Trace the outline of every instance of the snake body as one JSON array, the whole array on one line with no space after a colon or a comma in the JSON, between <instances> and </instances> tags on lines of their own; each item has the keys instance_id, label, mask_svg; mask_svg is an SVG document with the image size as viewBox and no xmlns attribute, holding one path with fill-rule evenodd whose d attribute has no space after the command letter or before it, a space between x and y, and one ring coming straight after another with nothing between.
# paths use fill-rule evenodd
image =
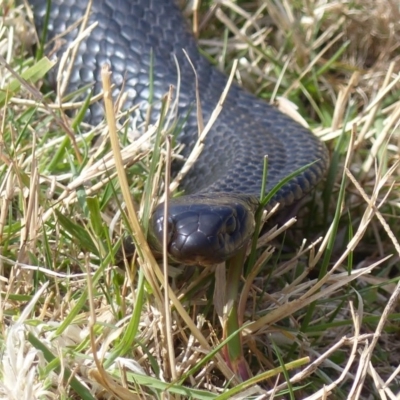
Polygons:
<instances>
[{"instance_id":1,"label":"snake body","mask_svg":"<svg viewBox=\"0 0 400 400\"><path fill-rule=\"evenodd\" d=\"M184 263L205 265L226 260L246 245L254 230L254 218L262 183L264 155L268 155L268 179L266 187L267 192L289 174L306 165L315 162L309 169L294 178L277 192L270 204L278 202L283 206L291 204L312 190L325 173L329 161L326 146L309 131L273 107L234 84L230 88L221 112L205 140L203 152L180 185L186 195L170 201L168 220L168 251L171 257ZM88 24L98 23L88 38L81 43L70 79L70 91L91 84L95 93L100 91L100 68L105 63L111 64L113 81L117 87L123 86L129 97L129 105L148 103L150 96L150 65L152 69L153 122L161 106L161 100L171 85L179 86L178 112L185 124L177 139L184 144L183 156L188 156L198 137L198 124L196 112L196 78L188 57L196 70L203 119L207 122L216 106L227 82L226 76L215 68L200 54L195 40L187 28L187 24L174 0L94 0ZM48 29L48 40L64 32L84 15L88 0L52 0ZM156 209L151 220L151 242L156 251L161 251L164 215L162 203ZM36 26L41 32L46 11L46 0L29 0L34 12ZM90 109L89 121L95 123L104 117L101 105L97 104ZM67 42L72 40L79 31L75 28L65 36ZM135 117L141 118L145 109L143 105Z\"/></svg>"}]
</instances>

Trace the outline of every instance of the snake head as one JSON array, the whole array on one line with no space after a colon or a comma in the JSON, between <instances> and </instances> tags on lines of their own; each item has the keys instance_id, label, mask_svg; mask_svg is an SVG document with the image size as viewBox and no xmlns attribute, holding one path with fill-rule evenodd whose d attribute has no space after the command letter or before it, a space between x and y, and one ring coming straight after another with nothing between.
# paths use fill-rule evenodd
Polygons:
<instances>
[{"instance_id":1,"label":"snake head","mask_svg":"<svg viewBox=\"0 0 400 400\"><path fill-rule=\"evenodd\" d=\"M168 209L167 238L167 248L170 258L178 262L190 265L210 265L222 262L233 256L248 243L254 231L255 221L254 216L258 202L253 198L233 194L209 193L192 195L170 200ZM155 209L150 224L150 243L155 250L161 253L164 233L164 202Z\"/></svg>"}]
</instances>

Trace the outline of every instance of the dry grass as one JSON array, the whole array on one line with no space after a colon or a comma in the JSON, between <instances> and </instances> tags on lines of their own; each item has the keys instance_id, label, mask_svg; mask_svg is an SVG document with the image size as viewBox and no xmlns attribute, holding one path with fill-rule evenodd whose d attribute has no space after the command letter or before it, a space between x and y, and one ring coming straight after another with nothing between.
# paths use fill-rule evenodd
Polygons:
<instances>
[{"instance_id":1,"label":"dry grass","mask_svg":"<svg viewBox=\"0 0 400 400\"><path fill-rule=\"evenodd\" d=\"M201 269L168 267L169 281L146 245L144 232L162 182L163 164L169 152L158 148L175 129L168 95L158 127L134 126L133 133L113 120L115 113L108 113L108 124L91 128L58 112L60 105L44 97L34 88L49 65L41 64L40 72L25 73L35 63L24 50L34 35L26 20L24 7L14 8L10 1L3 0L0 36L1 92L0 191L1 378L0 397L6 399L69 398L273 399L400 399L399 279L398 182L399 126L400 10L396 0L316 1L221 1L217 8L205 3L193 20L203 48L229 74L236 58L235 78L249 89L293 113L293 107L282 96L298 107L301 116L331 149L332 166L326 181L303 205L297 221L291 220L280 229L273 227L260 238L254 271L244 274L238 308L243 323L243 348L251 377L243 383L232 373L221 354L223 304L220 292L226 277L224 267ZM137 259L122 270L114 265L122 232L133 231L141 249ZM62 103L64 108L82 107L84 103ZM21 75L31 81L9 84ZM101 138L92 146L95 134ZM123 134L117 135L115 124Z\"/></svg>"}]
</instances>

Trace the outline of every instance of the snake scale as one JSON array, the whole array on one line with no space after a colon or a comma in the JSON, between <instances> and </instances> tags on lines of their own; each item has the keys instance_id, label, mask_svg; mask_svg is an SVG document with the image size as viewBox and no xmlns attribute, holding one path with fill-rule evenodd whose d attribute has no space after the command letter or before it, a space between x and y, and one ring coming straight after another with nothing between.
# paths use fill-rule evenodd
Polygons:
<instances>
[{"instance_id":1,"label":"snake scale","mask_svg":"<svg viewBox=\"0 0 400 400\"><path fill-rule=\"evenodd\" d=\"M170 201L168 220L168 250L170 257L183 263L205 265L223 261L231 257L248 243L254 231L254 218L262 183L264 155L268 155L268 178L266 188L267 192L289 174L306 165L315 162L308 169L283 186L272 199L271 204L278 202L283 206L290 205L312 190L326 172L329 161L326 146L309 131L275 108L252 95L234 83L230 88L221 112L205 140L203 151L180 185L186 195ZM177 140L184 145L183 156L188 156L198 137L198 125L196 111L196 78L188 57L196 70L203 119L207 122L227 83L227 78L199 53L197 44L174 0L93 0L88 24L99 23L90 35L80 45L69 83L70 92L89 84L97 94L101 89L100 70L104 63L111 64L113 81L117 87L123 86L129 98L128 106L140 104L136 118L143 116L150 96L150 66L152 67L153 91L153 123L161 106L161 100L171 85L177 86L179 73L178 115L185 121ZM47 40L66 32L70 26L81 19L87 9L87 0L52 0L50 9ZM156 208L151 220L151 242L155 251L161 251L164 213L162 204ZM33 9L38 32L42 31L46 13L46 0L28 0ZM89 111L88 121L95 124L103 118L102 104L95 104ZM64 37L68 43L75 37L79 28L75 28Z\"/></svg>"}]
</instances>

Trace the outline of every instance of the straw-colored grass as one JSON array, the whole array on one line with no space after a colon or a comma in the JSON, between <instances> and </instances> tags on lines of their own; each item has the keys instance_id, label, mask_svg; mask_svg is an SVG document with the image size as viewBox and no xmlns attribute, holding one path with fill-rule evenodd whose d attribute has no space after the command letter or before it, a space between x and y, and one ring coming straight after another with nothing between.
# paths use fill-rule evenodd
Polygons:
<instances>
[{"instance_id":1,"label":"straw-colored grass","mask_svg":"<svg viewBox=\"0 0 400 400\"><path fill-rule=\"evenodd\" d=\"M223 356L223 334L225 266L198 268L158 264L146 243L147 222L163 186L165 164L179 149L170 149L168 137L176 131L170 96L167 92L158 125L125 127L109 96L109 84L105 70L104 81L107 120L98 127L89 127L78 118L67 117L60 109L85 108L89 102L61 101L37 90L51 65L47 60L35 61L29 52L34 32L24 6L15 6L12 1L0 0L3 18L0 23L1 130L0 135L0 263L1 306L0 399L78 398L141 399L149 398L196 399L400 399L399 278L399 188L400 54L400 8L396 0L266 1L204 1L198 10L185 9L205 53L224 71L252 91L309 125L331 150L331 167L325 182L291 214L283 226L270 224L259 240L254 269L243 273L238 303L244 358L249 368L249 379L242 381L232 372ZM131 235L139 245L136 259L123 265L117 260L122 237ZM200 127L207 131L209 121L201 121ZM234 344L238 331L226 340ZM123 93L116 106L123 104Z\"/></svg>"}]
</instances>

